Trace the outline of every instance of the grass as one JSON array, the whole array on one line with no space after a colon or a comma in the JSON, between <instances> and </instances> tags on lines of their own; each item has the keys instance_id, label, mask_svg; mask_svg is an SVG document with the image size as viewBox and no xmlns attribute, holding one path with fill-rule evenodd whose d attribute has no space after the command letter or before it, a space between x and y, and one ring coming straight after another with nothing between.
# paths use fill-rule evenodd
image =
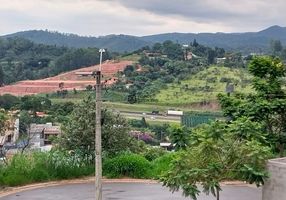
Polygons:
<instances>
[{"instance_id":1,"label":"grass","mask_svg":"<svg viewBox=\"0 0 286 200\"><path fill-rule=\"evenodd\" d=\"M102 102L106 107L123 112L144 112L149 113L156 109L161 113L166 113L167 110L171 109L187 111L202 111L203 109L207 110L216 111L219 109L217 99L217 95L220 93L225 93L226 84L227 81L231 81L235 86L234 90L238 92L249 93L254 92L250 84L251 78L246 69L235 69L223 67L212 66L207 69L200 72L195 75L190 76L190 78L177 83L168 84L168 88L160 91L155 97L156 102L133 104L125 103L127 94L114 91L107 92L103 91L103 98L106 102ZM53 102L62 102L71 101L77 103L90 94L95 92L79 91L75 94L71 90L64 99L53 95L50 97ZM200 106L201 102L214 103L214 107Z\"/></svg>"},{"instance_id":2,"label":"grass","mask_svg":"<svg viewBox=\"0 0 286 200\"><path fill-rule=\"evenodd\" d=\"M149 161L141 155L129 153L121 155L119 155L104 162L103 172L106 177L113 178L127 177L138 178L149 178L158 179L162 175L167 172L170 168L171 163L175 158L176 153L171 153L167 152L152 161Z\"/></svg>"},{"instance_id":3,"label":"grass","mask_svg":"<svg viewBox=\"0 0 286 200\"><path fill-rule=\"evenodd\" d=\"M155 98L158 102L159 106L160 105L185 106L196 103L203 102L203 101L212 102L216 101L218 93L226 93L226 83L227 79L231 81L234 85L234 90L238 92L249 93L253 92L250 83L251 77L245 69L235 69L223 67L212 66L207 69L198 73L198 74L191 76L189 79L181 81L181 84L176 83L168 84L168 88L160 91Z\"/></svg>"},{"instance_id":4,"label":"grass","mask_svg":"<svg viewBox=\"0 0 286 200\"><path fill-rule=\"evenodd\" d=\"M141 55L136 54L132 54L130 55L122 56L117 59L120 61L125 61L125 60L129 61L138 62L141 57Z\"/></svg>"},{"instance_id":5,"label":"grass","mask_svg":"<svg viewBox=\"0 0 286 200\"><path fill-rule=\"evenodd\" d=\"M50 152L46 153L40 152L35 152L31 153L21 154L14 155L7 165L0 165L0 187L11 186L17 186L40 182L55 180L60 180L94 175L95 170L94 168L94 164L87 162L85 158L84 159L75 155L73 156L60 152ZM110 178L124 177L141 178L157 178L162 172L166 172L170 168L170 164L174 157L173 154L165 152L161 149L155 149L151 152L148 152L145 156L151 156L156 160L149 161L143 156L138 154L128 153L120 154L112 158L105 158L103 170L104 175Z\"/></svg>"},{"instance_id":6,"label":"grass","mask_svg":"<svg viewBox=\"0 0 286 200\"><path fill-rule=\"evenodd\" d=\"M75 178L92 175L94 174L94 166L91 162L87 162L81 158L76 154L72 156L64 152L56 152L50 152L46 153L40 152L35 152L22 154L18 154L14 155L7 165L0 165L0 186L15 186L28 184L32 183L48 181L53 180L59 180L66 179Z\"/></svg>"}]
</instances>

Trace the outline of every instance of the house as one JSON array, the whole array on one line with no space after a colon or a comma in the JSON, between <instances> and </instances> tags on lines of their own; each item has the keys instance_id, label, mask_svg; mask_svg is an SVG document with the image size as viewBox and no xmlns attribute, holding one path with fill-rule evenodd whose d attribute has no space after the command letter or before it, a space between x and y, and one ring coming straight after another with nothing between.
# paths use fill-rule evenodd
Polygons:
<instances>
[{"instance_id":1,"label":"house","mask_svg":"<svg viewBox=\"0 0 286 200\"><path fill-rule=\"evenodd\" d=\"M4 134L0 136L0 146L3 147L3 146L9 144L7 145L15 144L19 137L19 119L15 119L11 118L7 124L8 124L8 127Z\"/></svg>"},{"instance_id":2,"label":"house","mask_svg":"<svg viewBox=\"0 0 286 200\"><path fill-rule=\"evenodd\" d=\"M216 64L224 64L226 60L226 58L224 57L222 58L216 58Z\"/></svg>"},{"instance_id":3,"label":"house","mask_svg":"<svg viewBox=\"0 0 286 200\"><path fill-rule=\"evenodd\" d=\"M57 136L61 134L60 126L53 126L52 123L49 123L45 124L31 124L30 126L29 133L29 137L31 148L39 148L43 147L47 145L51 145L50 137L53 136L57 137Z\"/></svg>"}]
</instances>

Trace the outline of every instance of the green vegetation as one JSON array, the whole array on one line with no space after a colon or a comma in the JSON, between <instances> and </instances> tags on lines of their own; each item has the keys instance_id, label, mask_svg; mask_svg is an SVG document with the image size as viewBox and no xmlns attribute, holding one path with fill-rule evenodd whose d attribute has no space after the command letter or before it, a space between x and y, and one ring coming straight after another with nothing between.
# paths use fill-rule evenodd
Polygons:
<instances>
[{"instance_id":1,"label":"green vegetation","mask_svg":"<svg viewBox=\"0 0 286 200\"><path fill-rule=\"evenodd\" d=\"M84 100L82 104L78 105L73 111L70 116L68 121L63 124L63 129L64 133L61 137L59 141L61 147L65 149L71 150L78 149L83 152L90 156L94 156L94 142L95 134L94 132L96 124L94 118L95 118L96 108L95 100L90 97ZM109 156L117 154L122 151L133 150L134 139L130 136L128 134L129 127L128 126L127 121L118 114L115 114L107 110L102 110L102 145L104 153Z\"/></svg>"},{"instance_id":2,"label":"green vegetation","mask_svg":"<svg viewBox=\"0 0 286 200\"><path fill-rule=\"evenodd\" d=\"M68 152L58 151L54 151L47 153L42 153L38 152L14 155L7 165L0 165L0 186L15 186L28 184L38 182L75 178L86 176L94 174L94 166L91 161L81 155L77 151L73 154L69 154Z\"/></svg>"},{"instance_id":3,"label":"green vegetation","mask_svg":"<svg viewBox=\"0 0 286 200\"><path fill-rule=\"evenodd\" d=\"M189 77L188 79L180 81L176 83L172 83L167 85L168 88L160 90L155 98L159 105L165 105L176 106L192 104L197 103L205 104L210 103L216 101L218 93L225 93L227 84L234 84L234 92L240 92L248 94L253 92L250 84L251 80L251 77L248 72L244 69L229 68L223 67L213 66Z\"/></svg>"},{"instance_id":4,"label":"green vegetation","mask_svg":"<svg viewBox=\"0 0 286 200\"><path fill-rule=\"evenodd\" d=\"M105 175L110 178L126 177L139 178L150 178L151 168L151 163L143 157L139 155L133 154L124 154L113 158L106 161L105 162L103 167Z\"/></svg>"},{"instance_id":5,"label":"green vegetation","mask_svg":"<svg viewBox=\"0 0 286 200\"><path fill-rule=\"evenodd\" d=\"M135 53L128 53L130 54L126 54L122 56L121 56L118 58L117 59L121 61L125 61L125 60L129 61L138 62L140 60L141 56Z\"/></svg>"},{"instance_id":6,"label":"green vegetation","mask_svg":"<svg viewBox=\"0 0 286 200\"><path fill-rule=\"evenodd\" d=\"M173 163L171 169L165 174L161 178L165 186L169 187L173 191L183 190L184 195L196 200L201 191L196 184L201 183L203 187L202 192L214 195L219 200L221 188L220 183L221 181L230 179L241 180L261 186L269 175L266 169L266 160L278 156L284 156L285 148L285 119L286 107L285 92L281 80L285 78L286 72L285 64L283 64L279 58L266 57L256 57L249 63L249 71L253 76L252 85L256 92L250 94L220 95L219 98L222 108L227 120L214 122L209 125L203 125L196 128L192 129L189 142L185 150L179 152L178 157ZM177 139L185 144L185 137Z\"/></svg>"},{"instance_id":7,"label":"green vegetation","mask_svg":"<svg viewBox=\"0 0 286 200\"><path fill-rule=\"evenodd\" d=\"M83 90L85 91L80 90L76 90L76 92L74 91L67 91L67 92L64 96L57 94L59 93L45 94L41 94L37 96L42 96L47 97L53 101L58 102L77 102L88 97L89 96L95 96L95 91L93 90ZM102 98L103 102L109 101L112 102L116 102L120 103L121 102L125 102L127 98L127 93L119 92L113 90L107 89L102 91Z\"/></svg>"},{"instance_id":8,"label":"green vegetation","mask_svg":"<svg viewBox=\"0 0 286 200\"><path fill-rule=\"evenodd\" d=\"M28 40L20 38L10 38L4 39L0 38L0 85L12 83L20 80L33 79L37 79L56 75L62 72L68 71L86 66L94 65L99 63L99 53L97 48L79 49L71 49L64 47L51 46L40 44L36 44ZM110 59L110 55L107 51L103 56L103 60Z\"/></svg>"},{"instance_id":9,"label":"green vegetation","mask_svg":"<svg viewBox=\"0 0 286 200\"><path fill-rule=\"evenodd\" d=\"M268 176L265 166L266 160L272 157L271 148L266 146L266 141L260 141L256 139L263 133L261 129L257 131L257 135L248 135L248 137L243 138L240 134L242 130L238 128L232 129L234 124L229 125L225 122L215 122L210 125L206 125L193 130L189 137L191 137L189 147L184 151L180 151L170 170L162 176L161 180L165 186L169 187L173 191L183 190L184 195L193 199L197 199L197 197L200 193L199 182L203 187L203 192L208 194L211 193L219 199L219 193L221 190L220 181L232 179L241 180L256 184L258 186L264 183L264 179ZM250 132L243 132L247 135Z\"/></svg>"},{"instance_id":10,"label":"green vegetation","mask_svg":"<svg viewBox=\"0 0 286 200\"><path fill-rule=\"evenodd\" d=\"M111 51L120 52L131 52L145 46L154 44L158 42L162 43L166 40L170 40L177 43L184 44L188 44L195 39L201 43L214 48L215 46L222 47L228 50L238 51L244 54L253 53L269 53L269 41L274 38L281 38L282 43L286 44L285 33L285 27L273 26L258 32L235 34L237 33L200 33L196 34L190 33L171 33L161 34L139 37L124 35L110 35L103 37L77 36L79 35L39 30L24 31L8 35L8 37L20 37L28 39L38 43L51 45L64 46L79 48L97 47L104 46Z\"/></svg>"}]
</instances>

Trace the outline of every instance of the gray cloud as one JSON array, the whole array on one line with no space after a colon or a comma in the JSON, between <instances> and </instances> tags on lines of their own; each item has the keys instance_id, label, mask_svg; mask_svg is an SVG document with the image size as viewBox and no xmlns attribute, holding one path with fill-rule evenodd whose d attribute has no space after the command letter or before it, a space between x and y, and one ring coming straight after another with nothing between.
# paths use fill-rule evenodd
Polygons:
<instances>
[{"instance_id":1,"label":"gray cloud","mask_svg":"<svg viewBox=\"0 0 286 200\"><path fill-rule=\"evenodd\" d=\"M43 29L56 30L64 32L76 33L82 35L130 34L135 35L144 35L167 32L227 32L256 31L274 24L285 26L286 11L285 13L286 1L282 0L277 0L273 2L269 0L190 0L0 0L0 33L1 35L23 30L36 29Z\"/></svg>"},{"instance_id":2,"label":"gray cloud","mask_svg":"<svg viewBox=\"0 0 286 200\"><path fill-rule=\"evenodd\" d=\"M286 1L282 0L277 0L274 2L270 0L202 0L204 1L196 0L142 0L138 1L130 0L112 0L132 9L143 10L160 15L166 16L181 17L185 20L190 20L199 23L213 23L224 24L225 26L238 25L248 27L254 26L254 28L276 24L285 25L284 19L286 18L285 10L286 6ZM243 29L242 27L237 27L238 30Z\"/></svg>"}]
</instances>

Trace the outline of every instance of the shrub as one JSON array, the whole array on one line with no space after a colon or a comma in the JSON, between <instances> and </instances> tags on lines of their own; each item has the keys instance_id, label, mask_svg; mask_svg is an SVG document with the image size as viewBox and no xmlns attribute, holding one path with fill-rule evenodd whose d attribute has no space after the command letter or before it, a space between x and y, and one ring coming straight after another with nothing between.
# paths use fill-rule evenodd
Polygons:
<instances>
[{"instance_id":1,"label":"shrub","mask_svg":"<svg viewBox=\"0 0 286 200\"><path fill-rule=\"evenodd\" d=\"M152 162L153 168L152 173L152 177L156 179L160 177L162 175L167 172L171 169L171 164L174 159L175 159L176 155L176 153L168 153L156 159Z\"/></svg>"},{"instance_id":2,"label":"shrub","mask_svg":"<svg viewBox=\"0 0 286 200\"><path fill-rule=\"evenodd\" d=\"M128 154L123 154L115 157L104 162L104 175L105 175L110 178L115 178L127 176L127 177L136 178L150 178L151 170L151 163L142 156L136 154L126 153Z\"/></svg>"},{"instance_id":3,"label":"shrub","mask_svg":"<svg viewBox=\"0 0 286 200\"><path fill-rule=\"evenodd\" d=\"M160 148L154 147L149 147L151 148L147 148L145 152L143 152L143 155L147 160L152 161L166 154L167 152L167 151L159 147Z\"/></svg>"}]
</instances>

